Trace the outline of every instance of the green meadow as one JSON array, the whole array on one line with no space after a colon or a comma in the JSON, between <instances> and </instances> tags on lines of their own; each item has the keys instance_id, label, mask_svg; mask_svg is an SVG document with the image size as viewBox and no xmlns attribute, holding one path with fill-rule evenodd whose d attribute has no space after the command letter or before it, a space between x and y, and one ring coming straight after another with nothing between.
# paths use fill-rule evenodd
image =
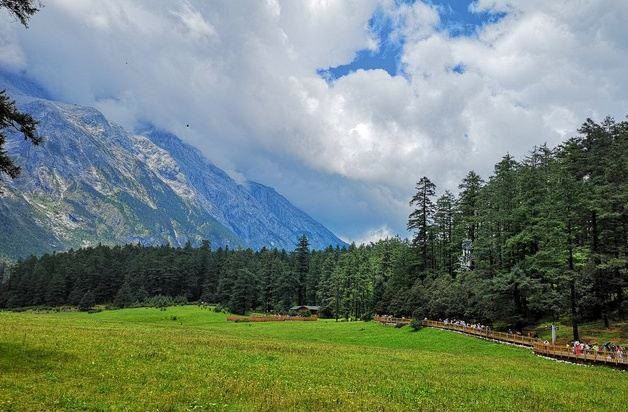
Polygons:
<instances>
[{"instance_id":1,"label":"green meadow","mask_svg":"<svg viewBox=\"0 0 628 412\"><path fill-rule=\"evenodd\" d=\"M0 410L294 410L574 410L625 410L628 399L628 374L604 367L572 365L536 357L529 350L485 341L450 332L426 328L416 332L407 327L398 329L371 322L338 322L333 321L266 323L229 323L225 315L194 306L160 309L146 308L105 311L91 314L78 312L0 312Z\"/></svg>"}]
</instances>

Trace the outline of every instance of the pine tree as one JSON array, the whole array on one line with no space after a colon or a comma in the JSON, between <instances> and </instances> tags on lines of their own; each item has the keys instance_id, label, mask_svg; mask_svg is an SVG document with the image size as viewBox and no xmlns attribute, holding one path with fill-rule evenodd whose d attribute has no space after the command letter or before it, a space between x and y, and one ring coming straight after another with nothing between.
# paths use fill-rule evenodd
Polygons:
<instances>
[{"instance_id":1,"label":"pine tree","mask_svg":"<svg viewBox=\"0 0 628 412\"><path fill-rule=\"evenodd\" d=\"M410 214L407 226L408 230L413 230L415 233L413 240L413 244L420 249L421 257L421 270L428 269L430 261L428 253L429 247L429 230L435 209L432 199L435 194L436 186L426 177L422 177L416 185L416 193L412 198L410 202L410 206L416 206L416 209Z\"/></svg>"},{"instance_id":2,"label":"pine tree","mask_svg":"<svg viewBox=\"0 0 628 412\"><path fill-rule=\"evenodd\" d=\"M40 144L42 140L36 133L37 122L28 114L18 110L13 100L7 96L6 91L2 90L0 93L0 179L3 173L8 175L11 179L16 177L20 174L20 169L7 154L4 148L7 136L4 131L10 129L17 131L26 139L36 145ZM35 6L33 0L12 0L0 2L0 9L5 9L16 18L26 27L31 16L35 14L38 10Z\"/></svg>"},{"instance_id":3,"label":"pine tree","mask_svg":"<svg viewBox=\"0 0 628 412\"><path fill-rule=\"evenodd\" d=\"M453 244L455 211L455 200L453 194L447 191L436 202L434 217L434 228L435 236L434 240L438 251L436 255L437 269L446 271L452 277L454 273L454 264L456 249Z\"/></svg>"},{"instance_id":4,"label":"pine tree","mask_svg":"<svg viewBox=\"0 0 628 412\"><path fill-rule=\"evenodd\" d=\"M254 277L251 271L246 268L242 268L238 271L233 287L233 291L229 301L229 308L232 313L243 315L252 308L255 300Z\"/></svg>"},{"instance_id":5,"label":"pine tree","mask_svg":"<svg viewBox=\"0 0 628 412\"><path fill-rule=\"evenodd\" d=\"M88 290L83 296L80 301L78 305L78 309L83 311L87 311L91 309L92 309L95 304L95 297L94 293L90 290Z\"/></svg>"},{"instance_id":6,"label":"pine tree","mask_svg":"<svg viewBox=\"0 0 628 412\"><path fill-rule=\"evenodd\" d=\"M131 307L135 303L137 299L132 290L128 280L125 281L117 292L114 299L113 303L115 307L122 308Z\"/></svg>"},{"instance_id":7,"label":"pine tree","mask_svg":"<svg viewBox=\"0 0 628 412\"><path fill-rule=\"evenodd\" d=\"M317 287L317 301L321 307L320 314L323 316L330 317L335 316L336 298L333 275L337 262L337 257L334 251L328 249L325 254L325 256L321 270L321 274L319 279L319 283Z\"/></svg>"},{"instance_id":8,"label":"pine tree","mask_svg":"<svg viewBox=\"0 0 628 412\"><path fill-rule=\"evenodd\" d=\"M459 200L458 202L462 220L465 230L464 235L473 242L475 241L477 231L478 221L479 195L483 182L480 176L473 171L469 171L461 183L458 187L460 189Z\"/></svg>"},{"instance_id":9,"label":"pine tree","mask_svg":"<svg viewBox=\"0 0 628 412\"><path fill-rule=\"evenodd\" d=\"M466 263L464 269L475 270L475 256L473 250L476 239L480 222L479 214L480 212L480 195L483 183L484 183L480 176L473 171L469 171L458 187L460 190L459 196L456 202L455 228L451 246L458 252L458 258L461 259L460 251L464 242L469 249L470 257L470 261Z\"/></svg>"},{"instance_id":10,"label":"pine tree","mask_svg":"<svg viewBox=\"0 0 628 412\"><path fill-rule=\"evenodd\" d=\"M66 288L66 283L65 276L60 271L56 271L50 277L47 288L46 297L46 304L53 306L57 306L65 304L67 295Z\"/></svg>"},{"instance_id":11,"label":"pine tree","mask_svg":"<svg viewBox=\"0 0 628 412\"><path fill-rule=\"evenodd\" d=\"M306 289L306 282L309 270L309 243L306 235L302 235L299 239L298 245L295 251L295 267L294 271L297 282L297 301L298 305L305 305Z\"/></svg>"}]
</instances>

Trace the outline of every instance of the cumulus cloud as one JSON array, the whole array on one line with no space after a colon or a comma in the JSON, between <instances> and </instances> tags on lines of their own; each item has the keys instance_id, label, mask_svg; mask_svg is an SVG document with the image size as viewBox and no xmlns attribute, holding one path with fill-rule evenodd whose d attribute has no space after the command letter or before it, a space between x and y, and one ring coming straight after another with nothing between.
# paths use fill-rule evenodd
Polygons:
<instances>
[{"instance_id":1,"label":"cumulus cloud","mask_svg":"<svg viewBox=\"0 0 628 412\"><path fill-rule=\"evenodd\" d=\"M176 133L231 173L274 186L291 200L338 232L356 240L372 227L403 234L413 182L427 174L443 189L453 189L470 168L487 175L498 158L507 152L520 156L537 143L555 144L571 134L586 117L599 118L607 114L622 117L628 102L628 78L624 75L628 62L628 3L616 1L477 0L469 6L472 12L507 15L478 27L472 36L454 36L441 27L440 10L427 2L401 3L390 0L339 1L319 0L267 0L246 3L154 0L124 1L46 0L46 7L33 18L29 31L3 20L0 29L0 64L11 69L23 69L61 99L94 106L128 127L147 120ZM389 16L394 25L390 40L403 43L400 75L392 76L384 70L359 70L328 83L317 74L317 69L349 64L358 50L375 49L380 41L367 25L376 10Z\"/></svg>"},{"instance_id":2,"label":"cumulus cloud","mask_svg":"<svg viewBox=\"0 0 628 412\"><path fill-rule=\"evenodd\" d=\"M17 32L11 28L8 24L2 24L0 27L0 61L5 68L11 70L20 70L24 68L25 64L25 57L17 39ZM0 16L1 22L7 23L11 20L6 16Z\"/></svg>"},{"instance_id":3,"label":"cumulus cloud","mask_svg":"<svg viewBox=\"0 0 628 412\"><path fill-rule=\"evenodd\" d=\"M384 226L370 230L369 230L361 236L356 239L344 239L348 242L354 241L356 245L367 245L378 241L384 239L388 239L392 238L396 236L394 232L388 227L385 224Z\"/></svg>"}]
</instances>

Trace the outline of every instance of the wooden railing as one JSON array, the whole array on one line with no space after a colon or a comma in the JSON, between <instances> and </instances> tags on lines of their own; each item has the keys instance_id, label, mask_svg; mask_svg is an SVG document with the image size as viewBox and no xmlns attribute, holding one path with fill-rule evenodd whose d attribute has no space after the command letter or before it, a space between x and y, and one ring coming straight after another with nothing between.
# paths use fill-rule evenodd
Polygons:
<instances>
[{"instance_id":1,"label":"wooden railing","mask_svg":"<svg viewBox=\"0 0 628 412\"><path fill-rule=\"evenodd\" d=\"M488 328L477 328L430 320L421 321L422 326L432 327L442 329L455 331L476 337L525 346L531 348L536 354L569 361L574 362L604 364L624 369L628 369L628 360L625 355L610 351L595 351L591 350L578 353L574 353L573 348L564 346L554 345L548 344L536 338L519 334L493 331ZM402 318L397 318L389 316L375 316L374 320L378 321L385 324L409 324L412 319Z\"/></svg>"},{"instance_id":2,"label":"wooden railing","mask_svg":"<svg viewBox=\"0 0 628 412\"><path fill-rule=\"evenodd\" d=\"M423 320L421 325L437 328L458 331L467 334L480 337L530 347L534 346L532 344L538 340L532 337L514 333L509 333L493 331L487 328L474 328L470 326L465 326L442 322L437 321Z\"/></svg>"},{"instance_id":3,"label":"wooden railing","mask_svg":"<svg viewBox=\"0 0 628 412\"><path fill-rule=\"evenodd\" d=\"M293 321L314 321L318 320L318 316L314 315L308 317L284 315L277 315L253 314L249 316L234 315L232 314L227 317L227 321L238 322L270 322Z\"/></svg>"},{"instance_id":4,"label":"wooden railing","mask_svg":"<svg viewBox=\"0 0 628 412\"><path fill-rule=\"evenodd\" d=\"M390 325L394 325L401 324L406 325L410 323L412 319L406 318L400 318L389 316L383 316L375 315L373 319L374 320L384 324Z\"/></svg>"},{"instance_id":5,"label":"wooden railing","mask_svg":"<svg viewBox=\"0 0 628 412\"><path fill-rule=\"evenodd\" d=\"M576 354L571 347L562 346L558 345L546 344L540 341L536 341L533 346L533 350L536 354L574 362L589 363L598 363L610 365L625 369L628 368L628 360L624 354L610 351L604 351L584 350Z\"/></svg>"}]
</instances>

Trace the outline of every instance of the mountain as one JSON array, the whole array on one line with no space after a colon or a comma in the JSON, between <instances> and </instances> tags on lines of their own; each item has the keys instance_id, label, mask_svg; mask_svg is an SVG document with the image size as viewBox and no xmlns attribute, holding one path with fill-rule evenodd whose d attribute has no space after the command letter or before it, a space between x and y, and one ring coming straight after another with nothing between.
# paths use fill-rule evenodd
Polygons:
<instances>
[{"instance_id":1,"label":"mountain","mask_svg":"<svg viewBox=\"0 0 628 412\"><path fill-rule=\"evenodd\" d=\"M119 244L130 243L183 245L187 242L198 244L205 239L210 240L213 246L248 247L258 249L264 246L293 249L299 236L306 234L313 248L323 248L330 245L345 245L342 241L322 225L297 208L273 189L255 182L238 183L195 149L173 134L148 125L132 132L110 122L97 109L51 100L44 90L19 76L0 73L0 89L7 89L20 108L39 120L38 130L45 140L43 145L36 147L15 135L9 137L6 149L22 168L21 176L13 181L4 176L0 182L0 256L11 258L98 244Z\"/></svg>"}]
</instances>

